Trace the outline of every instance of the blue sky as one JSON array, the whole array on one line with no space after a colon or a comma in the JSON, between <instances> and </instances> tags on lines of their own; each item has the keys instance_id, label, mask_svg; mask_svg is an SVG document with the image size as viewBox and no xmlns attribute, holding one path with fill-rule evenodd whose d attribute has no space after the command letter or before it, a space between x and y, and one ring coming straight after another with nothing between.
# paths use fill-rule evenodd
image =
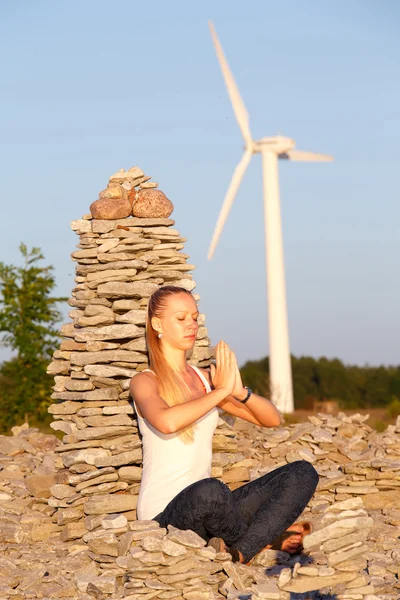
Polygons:
<instances>
[{"instance_id":1,"label":"blue sky","mask_svg":"<svg viewBox=\"0 0 400 600\"><path fill-rule=\"evenodd\" d=\"M2 0L0 7L1 88L0 145L1 184L0 261L19 263L19 242L42 247L47 262L55 266L59 294L68 295L73 286L74 264L69 257L77 240L69 227L70 221L81 217L116 170L138 165L157 182L174 203L176 226L187 239L186 249L196 267L194 274L213 344L223 337L235 348L240 362L268 354L268 339L260 157L256 155L248 169L212 262L205 260L212 233L232 172L241 156L243 144L223 82L206 22L212 19L250 115L253 138L280 133L295 139L298 148L332 154L336 160L330 164L285 163L280 165L280 179L291 351L296 355L338 357L348 363L399 364L400 248L400 212L398 192L400 185L400 35L400 6L396 0L276 1L163 2L109 1Z\"/></svg>"}]
</instances>

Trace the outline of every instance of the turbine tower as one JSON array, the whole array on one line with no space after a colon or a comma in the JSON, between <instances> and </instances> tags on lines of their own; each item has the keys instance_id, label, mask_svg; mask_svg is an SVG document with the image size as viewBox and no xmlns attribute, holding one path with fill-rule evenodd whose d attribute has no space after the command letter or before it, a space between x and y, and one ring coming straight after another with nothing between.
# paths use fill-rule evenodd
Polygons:
<instances>
[{"instance_id":1,"label":"turbine tower","mask_svg":"<svg viewBox=\"0 0 400 600\"><path fill-rule=\"evenodd\" d=\"M245 143L245 152L234 172L223 203L215 228L208 255L209 261L213 255L239 186L253 154L260 153L262 158L265 235L269 339L270 358L269 358L271 393L271 399L282 413L292 413L294 407L288 329L281 218L278 176L278 158L299 161L331 161L333 157L306 151L296 150L294 140L282 136L266 137L257 141L253 140L249 126L249 116L225 57L214 27L210 21L209 25L214 45L234 112Z\"/></svg>"}]
</instances>

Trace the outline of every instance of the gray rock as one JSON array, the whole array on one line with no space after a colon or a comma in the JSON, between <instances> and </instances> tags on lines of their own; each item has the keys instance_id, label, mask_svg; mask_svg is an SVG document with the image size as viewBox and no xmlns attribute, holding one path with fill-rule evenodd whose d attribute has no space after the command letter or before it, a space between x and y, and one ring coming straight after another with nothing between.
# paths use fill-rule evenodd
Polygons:
<instances>
[{"instance_id":1,"label":"gray rock","mask_svg":"<svg viewBox=\"0 0 400 600\"><path fill-rule=\"evenodd\" d=\"M183 531L178 529L171 525L168 525L168 539L174 542L193 548L201 548L206 545L206 541L194 532L190 530Z\"/></svg>"},{"instance_id":2,"label":"gray rock","mask_svg":"<svg viewBox=\"0 0 400 600\"><path fill-rule=\"evenodd\" d=\"M74 334L76 341L97 341L117 339L121 340L126 339L131 339L143 335L143 329L140 328L134 325L121 325L117 324L103 327L93 328L88 328L80 330L76 330ZM123 285L121 284L111 284L114 285ZM123 284L126 285L134 285L132 284Z\"/></svg>"},{"instance_id":3,"label":"gray rock","mask_svg":"<svg viewBox=\"0 0 400 600\"><path fill-rule=\"evenodd\" d=\"M116 321L122 323L131 323L137 325L145 325L146 319L146 311L134 309L124 313L116 316Z\"/></svg>"},{"instance_id":4,"label":"gray rock","mask_svg":"<svg viewBox=\"0 0 400 600\"><path fill-rule=\"evenodd\" d=\"M118 469L118 476L121 481L125 481L129 483L136 482L140 482L142 474L142 468L138 466L123 466Z\"/></svg>"},{"instance_id":5,"label":"gray rock","mask_svg":"<svg viewBox=\"0 0 400 600\"><path fill-rule=\"evenodd\" d=\"M314 532L304 538L303 544L305 549L307 549L320 544L328 539L337 538L343 535L346 535L363 528L368 528L372 527L373 521L370 517L354 517L356 518L345 519L329 525L323 529Z\"/></svg>"},{"instance_id":6,"label":"gray rock","mask_svg":"<svg viewBox=\"0 0 400 600\"><path fill-rule=\"evenodd\" d=\"M131 217L126 219L114 220L93 220L92 225L92 231L96 233L107 233L113 230L118 226L123 227L157 227L163 226L168 227L176 223L171 219L157 218L139 218Z\"/></svg>"},{"instance_id":7,"label":"gray rock","mask_svg":"<svg viewBox=\"0 0 400 600\"><path fill-rule=\"evenodd\" d=\"M96 467L100 467L111 466L117 467L134 463L138 463L142 457L142 452L141 447L133 450L126 452L109 456L99 456L93 458L93 463Z\"/></svg>"},{"instance_id":8,"label":"gray rock","mask_svg":"<svg viewBox=\"0 0 400 600\"><path fill-rule=\"evenodd\" d=\"M77 233L78 235L83 234L87 232L91 232L91 222L86 220L73 220L71 223L71 229Z\"/></svg>"},{"instance_id":9,"label":"gray rock","mask_svg":"<svg viewBox=\"0 0 400 600\"><path fill-rule=\"evenodd\" d=\"M335 575L322 577L299 577L291 580L283 586L283 590L296 593L304 593L308 591L316 590L327 587L331 587L337 585L348 582L357 577L356 573L339 573Z\"/></svg>"},{"instance_id":10,"label":"gray rock","mask_svg":"<svg viewBox=\"0 0 400 600\"><path fill-rule=\"evenodd\" d=\"M133 415L135 412L132 405L124 405L120 406L106 406L102 409L102 413L105 415L111 415L128 414Z\"/></svg>"},{"instance_id":11,"label":"gray rock","mask_svg":"<svg viewBox=\"0 0 400 600\"><path fill-rule=\"evenodd\" d=\"M91 440L95 439L98 440L106 438L110 438L115 436L124 434L129 432L131 426L107 426L105 427L89 427L85 429L78 431L74 436L79 440ZM102 464L96 464L96 466L109 466Z\"/></svg>"},{"instance_id":12,"label":"gray rock","mask_svg":"<svg viewBox=\"0 0 400 600\"><path fill-rule=\"evenodd\" d=\"M119 514L115 515L109 515L101 520L101 524L103 529L110 530L126 527L128 522L126 518L123 514Z\"/></svg>"},{"instance_id":13,"label":"gray rock","mask_svg":"<svg viewBox=\"0 0 400 600\"><path fill-rule=\"evenodd\" d=\"M90 464L89 461L93 461L97 457L107 457L111 455L111 452L108 450L100 448L83 448L85 449L73 450L68 452L64 452L62 456L62 460L65 467L69 467L76 463L80 463L84 462Z\"/></svg>"},{"instance_id":14,"label":"gray rock","mask_svg":"<svg viewBox=\"0 0 400 600\"><path fill-rule=\"evenodd\" d=\"M114 366L102 365L89 365L84 367L85 373L91 376L109 378L122 376L130 379L137 374L137 371L132 368L130 369Z\"/></svg>"},{"instance_id":15,"label":"gray rock","mask_svg":"<svg viewBox=\"0 0 400 600\"><path fill-rule=\"evenodd\" d=\"M88 544L89 548L94 552L104 555L116 557L118 556L118 540L113 532L105 531L101 530L85 534L84 539Z\"/></svg>"},{"instance_id":16,"label":"gray rock","mask_svg":"<svg viewBox=\"0 0 400 600\"><path fill-rule=\"evenodd\" d=\"M87 500L84 506L84 512L88 515L99 515L107 513L116 513L128 511L135 509L137 504L137 496L133 496L129 494L121 494L115 495L111 494L109 495L105 494L103 495L93 496Z\"/></svg>"},{"instance_id":17,"label":"gray rock","mask_svg":"<svg viewBox=\"0 0 400 600\"><path fill-rule=\"evenodd\" d=\"M105 350L98 352L80 352L72 353L70 358L71 364L75 364L83 366L88 365L93 365L99 363L105 363L121 361L129 363L138 363L147 362L147 358L143 353L124 350Z\"/></svg>"},{"instance_id":18,"label":"gray rock","mask_svg":"<svg viewBox=\"0 0 400 600\"><path fill-rule=\"evenodd\" d=\"M124 283L114 282L99 285L97 292L99 297L114 298L148 297L159 288L156 284L145 282Z\"/></svg>"},{"instance_id":19,"label":"gray rock","mask_svg":"<svg viewBox=\"0 0 400 600\"><path fill-rule=\"evenodd\" d=\"M89 426L98 427L110 426L123 425L132 426L134 423L131 418L126 414L119 414L121 415L107 416L99 415L89 416L84 418L85 423Z\"/></svg>"},{"instance_id":20,"label":"gray rock","mask_svg":"<svg viewBox=\"0 0 400 600\"><path fill-rule=\"evenodd\" d=\"M58 499L63 499L68 498L74 495L75 495L75 490L71 487L68 485L58 484L54 484L50 489L50 491L53 496Z\"/></svg>"},{"instance_id":21,"label":"gray rock","mask_svg":"<svg viewBox=\"0 0 400 600\"><path fill-rule=\"evenodd\" d=\"M81 491L89 487L93 486L97 486L100 484L108 482L114 482L118 480L118 476L116 472L112 473L103 474L95 478L91 478L76 485L76 491Z\"/></svg>"},{"instance_id":22,"label":"gray rock","mask_svg":"<svg viewBox=\"0 0 400 600\"><path fill-rule=\"evenodd\" d=\"M369 548L360 542L356 542L352 545L356 547L349 547L351 548L346 547L337 551L330 553L328 557L328 562L329 566L333 567L343 562L348 561L361 554L365 554Z\"/></svg>"},{"instance_id":23,"label":"gray rock","mask_svg":"<svg viewBox=\"0 0 400 600\"><path fill-rule=\"evenodd\" d=\"M117 390L112 387L95 389L95 390L83 392L61 392L53 393L52 396L53 399L65 400L69 400L73 401L77 400L81 401L85 400L89 401L104 400L118 400L119 396Z\"/></svg>"},{"instance_id":24,"label":"gray rock","mask_svg":"<svg viewBox=\"0 0 400 600\"><path fill-rule=\"evenodd\" d=\"M163 552L170 556L181 556L187 554L187 549L181 544L176 543L168 539L163 539L158 537L154 537L148 536L143 539L141 544L143 549L148 552Z\"/></svg>"},{"instance_id":25,"label":"gray rock","mask_svg":"<svg viewBox=\"0 0 400 600\"><path fill-rule=\"evenodd\" d=\"M344 535L338 538L330 539L323 543L322 548L327 553L333 552L339 549L347 546L356 542L362 542L366 540L368 536L368 529L364 529L347 535Z\"/></svg>"}]
</instances>

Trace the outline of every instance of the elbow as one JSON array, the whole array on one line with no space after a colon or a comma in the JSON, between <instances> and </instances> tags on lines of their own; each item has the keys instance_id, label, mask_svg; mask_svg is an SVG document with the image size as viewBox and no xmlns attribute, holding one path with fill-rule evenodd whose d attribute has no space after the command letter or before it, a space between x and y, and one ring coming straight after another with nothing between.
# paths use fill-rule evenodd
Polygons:
<instances>
[{"instance_id":1,"label":"elbow","mask_svg":"<svg viewBox=\"0 0 400 600\"><path fill-rule=\"evenodd\" d=\"M169 435L175 433L175 431L173 428L166 424L162 424L161 426L157 428L160 432L161 433L165 435Z\"/></svg>"},{"instance_id":2,"label":"elbow","mask_svg":"<svg viewBox=\"0 0 400 600\"><path fill-rule=\"evenodd\" d=\"M162 421L154 425L155 429L157 429L157 431L165 435L168 435L174 432L168 423L166 423Z\"/></svg>"},{"instance_id":3,"label":"elbow","mask_svg":"<svg viewBox=\"0 0 400 600\"><path fill-rule=\"evenodd\" d=\"M177 432L176 424L174 423L172 419L169 418L167 414L164 414L155 427L161 433L165 435L169 435Z\"/></svg>"},{"instance_id":4,"label":"elbow","mask_svg":"<svg viewBox=\"0 0 400 600\"><path fill-rule=\"evenodd\" d=\"M268 422L266 426L271 427L279 427L282 423L282 421L280 413L277 410L276 413L270 416L268 420Z\"/></svg>"},{"instance_id":5,"label":"elbow","mask_svg":"<svg viewBox=\"0 0 400 600\"><path fill-rule=\"evenodd\" d=\"M272 422L273 421L271 426L274 427L279 427L281 425L282 421L282 420L279 414L278 414L273 418Z\"/></svg>"}]
</instances>

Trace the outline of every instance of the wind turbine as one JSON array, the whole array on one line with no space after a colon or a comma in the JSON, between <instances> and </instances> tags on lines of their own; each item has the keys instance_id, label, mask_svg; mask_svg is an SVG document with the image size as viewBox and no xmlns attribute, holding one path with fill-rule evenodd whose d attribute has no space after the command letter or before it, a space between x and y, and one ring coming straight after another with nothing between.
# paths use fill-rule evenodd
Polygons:
<instances>
[{"instance_id":1,"label":"wind turbine","mask_svg":"<svg viewBox=\"0 0 400 600\"><path fill-rule=\"evenodd\" d=\"M249 116L225 57L213 24L209 22L212 38L234 112L245 143L245 151L233 174L215 228L207 259L212 258L241 181L253 155L260 152L262 159L264 207L268 311L269 340L270 356L269 361L271 390L271 399L282 413L293 413L294 407L288 329L281 218L278 176L278 158L299 161L331 161L332 157L307 151L295 150L295 141L282 136L266 137L257 141L253 140L249 126Z\"/></svg>"}]
</instances>

